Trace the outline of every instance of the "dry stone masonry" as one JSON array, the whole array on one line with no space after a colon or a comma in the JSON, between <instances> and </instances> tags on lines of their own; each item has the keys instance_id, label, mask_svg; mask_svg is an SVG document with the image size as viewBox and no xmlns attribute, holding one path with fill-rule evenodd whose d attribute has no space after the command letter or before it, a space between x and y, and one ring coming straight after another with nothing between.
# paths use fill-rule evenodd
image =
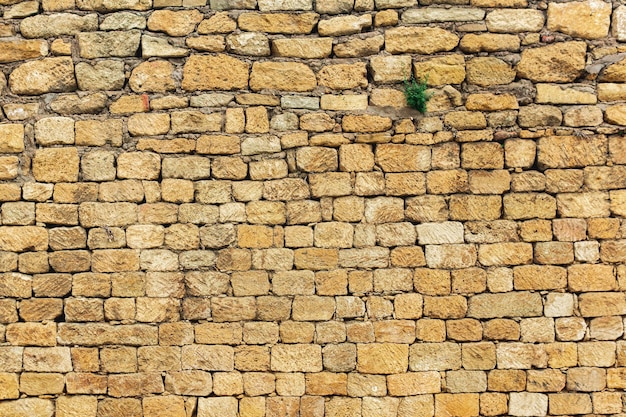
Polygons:
<instances>
[{"instance_id":1,"label":"dry stone masonry","mask_svg":"<svg viewBox=\"0 0 626 417\"><path fill-rule=\"evenodd\" d=\"M0 0L0 417L424 417L624 415L626 380L626 136L626 4L599 0L105 0ZM427 80L432 95L425 115L406 107L403 82L412 76Z\"/></svg>"}]
</instances>

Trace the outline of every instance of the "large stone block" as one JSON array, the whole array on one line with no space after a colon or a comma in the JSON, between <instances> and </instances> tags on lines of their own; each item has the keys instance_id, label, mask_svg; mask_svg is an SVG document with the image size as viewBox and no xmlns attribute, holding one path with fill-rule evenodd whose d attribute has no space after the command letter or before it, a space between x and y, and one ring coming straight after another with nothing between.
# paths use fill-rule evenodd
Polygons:
<instances>
[{"instance_id":1,"label":"large stone block","mask_svg":"<svg viewBox=\"0 0 626 417\"><path fill-rule=\"evenodd\" d=\"M191 10L174 11L168 10L157 10L152 13L148 19L147 26L149 30L157 32L164 32L170 36L174 36L176 37L189 35L195 28L198 23L203 20L203 15L197 10L193 9Z\"/></svg>"},{"instance_id":2,"label":"large stone block","mask_svg":"<svg viewBox=\"0 0 626 417\"><path fill-rule=\"evenodd\" d=\"M55 408L52 400L33 398L26 398L13 401L4 401L0 403L0 414L7 417L53 417L55 410Z\"/></svg>"},{"instance_id":3,"label":"large stone block","mask_svg":"<svg viewBox=\"0 0 626 417\"><path fill-rule=\"evenodd\" d=\"M573 37L587 39L597 39L606 37L608 34L612 9L610 4L600 0L589 0L566 3L557 3L553 2L549 3L547 17L547 29L551 31L555 31L564 33Z\"/></svg>"},{"instance_id":4,"label":"large stone block","mask_svg":"<svg viewBox=\"0 0 626 417\"><path fill-rule=\"evenodd\" d=\"M430 27L401 27L387 30L385 37L385 47L388 52L392 54L413 53L422 54L426 55L441 52L449 51L455 48L459 42L459 37L453 33L440 28Z\"/></svg>"},{"instance_id":5,"label":"large stone block","mask_svg":"<svg viewBox=\"0 0 626 417\"><path fill-rule=\"evenodd\" d=\"M0 63L7 63L19 61L36 58L47 55L48 51L48 46L46 42L39 40L24 40L20 41L0 41Z\"/></svg>"},{"instance_id":6,"label":"large stone block","mask_svg":"<svg viewBox=\"0 0 626 417\"><path fill-rule=\"evenodd\" d=\"M541 10L523 9L497 9L487 14L486 21L487 27L490 32L503 33L538 32L543 28L545 20L544 14Z\"/></svg>"},{"instance_id":7,"label":"large stone block","mask_svg":"<svg viewBox=\"0 0 626 417\"><path fill-rule=\"evenodd\" d=\"M76 148L50 148L48 149L38 149L33 160L33 174L36 180L44 182L75 182L78 180L79 166L79 156Z\"/></svg>"},{"instance_id":8,"label":"large stone block","mask_svg":"<svg viewBox=\"0 0 626 417\"><path fill-rule=\"evenodd\" d=\"M79 89L90 91L97 91L118 90L122 88L125 82L124 67L124 63L120 61L108 60L104 60L93 64L86 63L82 62L77 64L75 70Z\"/></svg>"},{"instance_id":9,"label":"large stone block","mask_svg":"<svg viewBox=\"0 0 626 417\"><path fill-rule=\"evenodd\" d=\"M322 369L322 358L321 347L317 345L293 344L276 344L271 349L271 370L281 372L320 372Z\"/></svg>"},{"instance_id":10,"label":"large stone block","mask_svg":"<svg viewBox=\"0 0 626 417\"><path fill-rule=\"evenodd\" d=\"M98 27L98 16L95 14L89 14L82 16L77 14L65 13L47 15L39 15L28 17L21 22L20 27L20 33L27 38L46 38L57 37L65 35L73 36L81 32L95 31Z\"/></svg>"},{"instance_id":11,"label":"large stone block","mask_svg":"<svg viewBox=\"0 0 626 417\"><path fill-rule=\"evenodd\" d=\"M486 294L481 294L474 296L469 299L468 317L483 318L512 317L533 317L540 316L543 311L543 305L541 297L538 293L524 292L510 292L508 293Z\"/></svg>"},{"instance_id":12,"label":"large stone block","mask_svg":"<svg viewBox=\"0 0 626 417\"><path fill-rule=\"evenodd\" d=\"M586 44L583 42L576 41L572 42L567 42L557 43L543 47L527 49L522 52L522 57L516 68L518 77L527 78L536 82L571 82L575 80L580 76L586 65Z\"/></svg>"},{"instance_id":13,"label":"large stone block","mask_svg":"<svg viewBox=\"0 0 626 417\"><path fill-rule=\"evenodd\" d=\"M45 58L41 60L31 61L21 65L11 72L9 79L9 87L14 94L35 95L56 92L66 92L75 90L77 86L74 74L74 66L71 58L61 57L56 58Z\"/></svg>"},{"instance_id":14,"label":"large stone block","mask_svg":"<svg viewBox=\"0 0 626 417\"><path fill-rule=\"evenodd\" d=\"M408 368L409 350L409 346L405 344L379 343L373 343L371 344L361 344L357 345L357 370L362 373L373 374L396 374L405 372Z\"/></svg>"},{"instance_id":15,"label":"large stone block","mask_svg":"<svg viewBox=\"0 0 626 417\"><path fill-rule=\"evenodd\" d=\"M255 91L267 89L273 90L294 91L304 92L313 90L317 85L317 81L314 73L308 66L302 63L284 62L257 62L253 64L250 76L250 88Z\"/></svg>"},{"instance_id":16,"label":"large stone block","mask_svg":"<svg viewBox=\"0 0 626 417\"><path fill-rule=\"evenodd\" d=\"M196 55L192 55L185 64L183 71L183 76L182 87L186 90L226 90L245 89L248 85L248 80L249 64L232 57L224 55L208 56ZM226 73L223 68L230 68Z\"/></svg>"},{"instance_id":17,"label":"large stone block","mask_svg":"<svg viewBox=\"0 0 626 417\"><path fill-rule=\"evenodd\" d=\"M130 57L135 55L139 47L141 36L141 32L137 30L132 30L128 31L94 32L83 32L77 35L79 48L81 57L88 59L107 57Z\"/></svg>"},{"instance_id":18,"label":"large stone block","mask_svg":"<svg viewBox=\"0 0 626 417\"><path fill-rule=\"evenodd\" d=\"M602 135L586 138L582 138L574 136L551 136L540 138L538 142L538 163L542 166L548 168L568 168L583 167L591 165L601 165L605 163L608 144L606 138Z\"/></svg>"},{"instance_id":19,"label":"large stone block","mask_svg":"<svg viewBox=\"0 0 626 417\"><path fill-rule=\"evenodd\" d=\"M272 42L272 55L280 57L290 57L304 59L321 59L330 56L332 49L333 38L327 37L323 37L321 38L303 38L277 39Z\"/></svg>"},{"instance_id":20,"label":"large stone block","mask_svg":"<svg viewBox=\"0 0 626 417\"><path fill-rule=\"evenodd\" d=\"M280 33L285 34L310 34L319 19L319 14L310 12L298 14L276 13L244 13L239 16L238 21L239 28L246 31L253 32Z\"/></svg>"}]
</instances>

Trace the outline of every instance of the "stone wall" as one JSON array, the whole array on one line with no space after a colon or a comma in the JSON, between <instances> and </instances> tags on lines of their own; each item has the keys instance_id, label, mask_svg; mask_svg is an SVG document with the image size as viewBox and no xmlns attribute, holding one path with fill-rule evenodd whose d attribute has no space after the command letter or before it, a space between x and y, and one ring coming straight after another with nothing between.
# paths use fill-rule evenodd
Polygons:
<instances>
[{"instance_id":1,"label":"stone wall","mask_svg":"<svg viewBox=\"0 0 626 417\"><path fill-rule=\"evenodd\" d=\"M623 339L626 310L626 103L626 7L617 1L449 0L343 0L4 0L0 3L0 417L417 417L528 416L625 413L626 345ZM425 116L405 106L402 83L412 74L428 81L432 94Z\"/></svg>"}]
</instances>

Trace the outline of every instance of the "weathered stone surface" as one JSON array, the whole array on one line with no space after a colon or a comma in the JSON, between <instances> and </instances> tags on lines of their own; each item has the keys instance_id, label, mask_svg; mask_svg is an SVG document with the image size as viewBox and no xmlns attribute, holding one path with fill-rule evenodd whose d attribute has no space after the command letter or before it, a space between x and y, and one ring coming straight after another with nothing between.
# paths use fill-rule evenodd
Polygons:
<instances>
[{"instance_id":1,"label":"weathered stone surface","mask_svg":"<svg viewBox=\"0 0 626 417\"><path fill-rule=\"evenodd\" d=\"M35 226L3 226L3 235L0 239L0 250L18 252L22 252L32 250L46 250L48 245L48 232L43 228Z\"/></svg>"},{"instance_id":2,"label":"weathered stone surface","mask_svg":"<svg viewBox=\"0 0 626 417\"><path fill-rule=\"evenodd\" d=\"M175 90L176 86L173 76L174 68L172 64L166 61L157 60L155 61L145 62L134 68L129 80L129 85L132 90L136 92L163 92Z\"/></svg>"},{"instance_id":3,"label":"weathered stone surface","mask_svg":"<svg viewBox=\"0 0 626 417\"><path fill-rule=\"evenodd\" d=\"M320 21L318 25L318 32L323 36L339 36L352 34L361 32L365 28L372 26L372 19L370 14L359 16L349 16L332 18L327 20Z\"/></svg>"},{"instance_id":4,"label":"weathered stone surface","mask_svg":"<svg viewBox=\"0 0 626 417\"><path fill-rule=\"evenodd\" d=\"M328 87L335 90L350 89L360 87L365 87L368 85L367 76L367 70L365 64L361 63L354 64L345 64L329 65L322 68L317 75L319 85Z\"/></svg>"},{"instance_id":5,"label":"weathered stone surface","mask_svg":"<svg viewBox=\"0 0 626 417\"><path fill-rule=\"evenodd\" d=\"M210 0L210 5L211 9L218 10L243 9L254 9L257 4L257 0Z\"/></svg>"},{"instance_id":6,"label":"weathered stone surface","mask_svg":"<svg viewBox=\"0 0 626 417\"><path fill-rule=\"evenodd\" d=\"M71 58L45 58L41 60L28 62L21 65L11 72L9 79L9 87L14 94L34 95L55 92L64 92L76 90L76 81L74 75L74 66Z\"/></svg>"},{"instance_id":7,"label":"weathered stone surface","mask_svg":"<svg viewBox=\"0 0 626 417\"><path fill-rule=\"evenodd\" d=\"M312 0L258 0L258 7L262 12L282 10L312 10Z\"/></svg>"},{"instance_id":8,"label":"weathered stone surface","mask_svg":"<svg viewBox=\"0 0 626 417\"><path fill-rule=\"evenodd\" d=\"M606 108L604 118L608 123L622 125L626 123L626 106L622 105L611 106Z\"/></svg>"},{"instance_id":9,"label":"weathered stone surface","mask_svg":"<svg viewBox=\"0 0 626 417\"><path fill-rule=\"evenodd\" d=\"M91 114L98 113L104 109L107 103L107 97L102 93L96 93L94 94L90 94L83 97L74 94L62 95L53 100L50 105L51 109L60 114L66 115L71 114Z\"/></svg>"},{"instance_id":10,"label":"weathered stone surface","mask_svg":"<svg viewBox=\"0 0 626 417\"><path fill-rule=\"evenodd\" d=\"M411 7L417 4L417 0L377 0L376 7L380 9L397 8Z\"/></svg>"},{"instance_id":11,"label":"weathered stone surface","mask_svg":"<svg viewBox=\"0 0 626 417\"><path fill-rule=\"evenodd\" d=\"M250 88L255 91L267 89L275 90L296 91L304 92L305 91L311 91L316 87L317 83L315 75L311 69L306 65L301 63L281 62L258 62L253 64L250 76Z\"/></svg>"},{"instance_id":12,"label":"weathered stone surface","mask_svg":"<svg viewBox=\"0 0 626 417\"><path fill-rule=\"evenodd\" d=\"M552 106L531 105L520 107L518 115L518 122L521 127L557 126L561 124L563 116L561 111L558 107Z\"/></svg>"},{"instance_id":13,"label":"weathered stone surface","mask_svg":"<svg viewBox=\"0 0 626 417\"><path fill-rule=\"evenodd\" d=\"M524 9L498 9L487 14L486 19L487 28L490 32L503 33L538 32L543 28L545 20L544 13L538 10Z\"/></svg>"},{"instance_id":14,"label":"weathered stone surface","mask_svg":"<svg viewBox=\"0 0 626 417\"><path fill-rule=\"evenodd\" d=\"M530 317L541 316L543 309L543 305L541 297L538 293L524 292L509 292L511 293L491 294L482 294L471 297L468 303L468 317L483 318L512 317Z\"/></svg>"},{"instance_id":15,"label":"weathered stone surface","mask_svg":"<svg viewBox=\"0 0 626 417\"><path fill-rule=\"evenodd\" d=\"M376 35L365 39L351 39L345 42L335 45L333 51L337 57L360 57L378 54L384 43L384 36L380 35Z\"/></svg>"},{"instance_id":16,"label":"weathered stone surface","mask_svg":"<svg viewBox=\"0 0 626 417\"><path fill-rule=\"evenodd\" d=\"M320 372L322 369L322 364L321 347L314 345L295 344L291 345L285 344L279 344L272 347L271 352L271 366L272 370L282 372Z\"/></svg>"},{"instance_id":17,"label":"weathered stone surface","mask_svg":"<svg viewBox=\"0 0 626 417\"><path fill-rule=\"evenodd\" d=\"M122 88L125 82L124 67L124 63L120 61L108 60L104 60L98 62L93 65L83 62L76 64L75 71L79 89L90 91L97 91L118 90Z\"/></svg>"},{"instance_id":18,"label":"weathered stone surface","mask_svg":"<svg viewBox=\"0 0 626 417\"><path fill-rule=\"evenodd\" d=\"M421 79L426 79L429 86L436 86L450 84L459 84L464 81L466 76L465 67L465 60L463 56L459 55L451 55L438 58L433 58L429 60L415 63L413 67L415 77Z\"/></svg>"},{"instance_id":19,"label":"weathered stone surface","mask_svg":"<svg viewBox=\"0 0 626 417\"><path fill-rule=\"evenodd\" d=\"M273 55L281 57L289 57L307 59L321 59L330 56L332 49L333 39L328 37L322 38L302 38L280 39L276 39L272 41L272 51Z\"/></svg>"},{"instance_id":20,"label":"weathered stone surface","mask_svg":"<svg viewBox=\"0 0 626 417\"><path fill-rule=\"evenodd\" d=\"M3 401L0 405L0 413L5 416L10 417L29 417L33 416L42 417L51 417L54 415L55 409L53 401L44 399L34 398L25 398L13 401Z\"/></svg>"},{"instance_id":21,"label":"weathered stone surface","mask_svg":"<svg viewBox=\"0 0 626 417\"><path fill-rule=\"evenodd\" d=\"M51 117L39 120L35 125L35 135L37 143L41 145L74 144L74 122L71 118L63 117Z\"/></svg>"},{"instance_id":22,"label":"weathered stone surface","mask_svg":"<svg viewBox=\"0 0 626 417\"><path fill-rule=\"evenodd\" d=\"M209 56L192 55L187 61L184 67L182 86L184 90L229 90L246 88L248 85L248 79L249 65L237 59L225 55ZM231 71L225 72L221 69L227 66Z\"/></svg>"},{"instance_id":23,"label":"weathered stone surface","mask_svg":"<svg viewBox=\"0 0 626 417\"><path fill-rule=\"evenodd\" d=\"M538 142L538 163L549 168L563 168L582 167L592 165L599 165L604 163L606 156L607 142L605 137L601 135L588 138L580 138L573 136L556 136L541 138Z\"/></svg>"},{"instance_id":24,"label":"weathered stone surface","mask_svg":"<svg viewBox=\"0 0 626 417\"><path fill-rule=\"evenodd\" d=\"M226 43L230 51L236 54L254 56L267 56L271 54L268 37L265 34L253 32L249 33L244 32L230 35L226 38Z\"/></svg>"},{"instance_id":25,"label":"weathered stone surface","mask_svg":"<svg viewBox=\"0 0 626 417\"><path fill-rule=\"evenodd\" d=\"M255 32L277 33L290 34L310 34L319 19L318 13L310 13L298 14L276 13L265 14L255 13L244 13L239 16L238 21L239 28L246 31Z\"/></svg>"},{"instance_id":26,"label":"weathered stone surface","mask_svg":"<svg viewBox=\"0 0 626 417\"><path fill-rule=\"evenodd\" d=\"M146 20L144 16L129 12L119 12L106 16L100 25L100 30L121 30L142 29L146 29Z\"/></svg>"},{"instance_id":27,"label":"weathered stone surface","mask_svg":"<svg viewBox=\"0 0 626 417\"><path fill-rule=\"evenodd\" d=\"M551 84L536 84L537 89L536 102L542 104L594 104L599 100L595 92L587 86L583 85L562 86Z\"/></svg>"},{"instance_id":28,"label":"weathered stone surface","mask_svg":"<svg viewBox=\"0 0 626 417\"><path fill-rule=\"evenodd\" d=\"M4 19L15 19L27 17L36 14L39 10L39 6L38 2L32 1L26 1L18 4L6 9L4 13Z\"/></svg>"},{"instance_id":29,"label":"weathered stone surface","mask_svg":"<svg viewBox=\"0 0 626 417\"><path fill-rule=\"evenodd\" d=\"M475 245L465 244L447 244L443 245L426 245L426 259L427 265L431 268L441 268L446 269L471 267L475 265L477 258L476 248Z\"/></svg>"},{"instance_id":30,"label":"weathered stone surface","mask_svg":"<svg viewBox=\"0 0 626 417\"><path fill-rule=\"evenodd\" d=\"M152 6L152 0L81 0L77 0L77 5L80 10L94 10L102 12L108 12L120 10L136 10L141 11L150 9Z\"/></svg>"},{"instance_id":31,"label":"weathered stone surface","mask_svg":"<svg viewBox=\"0 0 626 417\"><path fill-rule=\"evenodd\" d=\"M520 41L519 36L507 34L473 34L471 33L466 35L462 38L459 46L462 51L469 53L507 51L513 52L520 50Z\"/></svg>"},{"instance_id":32,"label":"weathered stone surface","mask_svg":"<svg viewBox=\"0 0 626 417\"><path fill-rule=\"evenodd\" d=\"M199 34L225 33L229 33L234 31L237 27L236 21L231 18L227 12L217 12L209 18L202 21L198 27L197 30Z\"/></svg>"},{"instance_id":33,"label":"weathered stone surface","mask_svg":"<svg viewBox=\"0 0 626 417\"><path fill-rule=\"evenodd\" d=\"M141 36L141 32L137 30L132 30L128 31L94 32L82 32L77 35L79 48L81 57L89 59L107 57L123 57L134 56L139 48Z\"/></svg>"},{"instance_id":34,"label":"weathered stone surface","mask_svg":"<svg viewBox=\"0 0 626 417\"><path fill-rule=\"evenodd\" d=\"M78 180L79 164L79 158L76 148L51 148L47 149L38 149L33 160L33 174L38 181L47 182L74 182Z\"/></svg>"},{"instance_id":35,"label":"weathered stone surface","mask_svg":"<svg viewBox=\"0 0 626 417\"><path fill-rule=\"evenodd\" d=\"M199 22L203 20L203 15L197 10L172 11L168 10L155 10L150 16L147 22L147 26L149 30L157 32L164 32L171 36L185 36L191 33Z\"/></svg>"},{"instance_id":36,"label":"weathered stone surface","mask_svg":"<svg viewBox=\"0 0 626 417\"><path fill-rule=\"evenodd\" d=\"M599 81L608 82L623 82L626 78L626 60L622 59L614 63L612 63L604 67L599 76Z\"/></svg>"},{"instance_id":37,"label":"weathered stone surface","mask_svg":"<svg viewBox=\"0 0 626 417\"><path fill-rule=\"evenodd\" d=\"M475 58L467 62L467 78L468 82L482 86L498 85L503 84L507 84L511 82L515 79L515 70L507 63L497 58L493 58L487 57L483 58Z\"/></svg>"},{"instance_id":38,"label":"weathered stone surface","mask_svg":"<svg viewBox=\"0 0 626 417\"><path fill-rule=\"evenodd\" d=\"M142 57L147 58L152 57L175 58L185 57L190 53L188 49L172 45L167 39L151 36L145 34L141 36L141 45ZM192 38L187 38L191 40Z\"/></svg>"},{"instance_id":39,"label":"weathered stone surface","mask_svg":"<svg viewBox=\"0 0 626 417\"><path fill-rule=\"evenodd\" d=\"M41 15L25 18L20 25L20 31L23 36L27 38L47 38L65 35L76 35L81 32L95 31L98 27L98 17L95 13L82 16L76 14L64 13L59 14Z\"/></svg>"},{"instance_id":40,"label":"weathered stone surface","mask_svg":"<svg viewBox=\"0 0 626 417\"><path fill-rule=\"evenodd\" d=\"M450 51L458 45L459 39L457 35L439 28L423 27L404 27L389 29L385 35L385 47L388 52L394 54L408 53L431 54L438 52Z\"/></svg>"},{"instance_id":41,"label":"weathered stone surface","mask_svg":"<svg viewBox=\"0 0 626 417\"><path fill-rule=\"evenodd\" d=\"M408 56L377 56L370 59L371 70L373 74L374 81L386 83L402 81L407 78L407 74L411 72L411 58Z\"/></svg>"},{"instance_id":42,"label":"weathered stone surface","mask_svg":"<svg viewBox=\"0 0 626 417\"><path fill-rule=\"evenodd\" d=\"M616 8L613 14L611 35L615 37L620 41L626 40L626 7L622 5Z\"/></svg>"},{"instance_id":43,"label":"weathered stone surface","mask_svg":"<svg viewBox=\"0 0 626 417\"><path fill-rule=\"evenodd\" d=\"M586 44L583 42L564 42L542 47L531 49L527 49L522 52L522 58L516 68L518 76L524 78L539 82L571 82L578 78L584 69L586 61Z\"/></svg>"},{"instance_id":44,"label":"weathered stone surface","mask_svg":"<svg viewBox=\"0 0 626 417\"><path fill-rule=\"evenodd\" d=\"M5 153L20 153L25 149L24 142L24 126L20 124L0 124L0 152Z\"/></svg>"},{"instance_id":45,"label":"weathered stone surface","mask_svg":"<svg viewBox=\"0 0 626 417\"><path fill-rule=\"evenodd\" d=\"M467 97L466 104L466 108L471 111L491 111L511 109L518 109L518 102L516 97L510 94L502 94L498 95L485 93L483 94L472 94Z\"/></svg>"},{"instance_id":46,"label":"weathered stone surface","mask_svg":"<svg viewBox=\"0 0 626 417\"><path fill-rule=\"evenodd\" d=\"M361 344L357 345L357 355L358 359L357 366L357 370L362 373L371 374L393 374L405 372L408 368L409 350L408 345L403 344L381 343L379 344Z\"/></svg>"},{"instance_id":47,"label":"weathered stone surface","mask_svg":"<svg viewBox=\"0 0 626 417\"><path fill-rule=\"evenodd\" d=\"M586 39L599 39L607 36L609 31L610 19L612 10L611 5L600 0L589 0L569 3L549 3L547 17L547 29L553 31L561 32L574 37Z\"/></svg>"},{"instance_id":48,"label":"weathered stone surface","mask_svg":"<svg viewBox=\"0 0 626 417\"><path fill-rule=\"evenodd\" d=\"M453 7L449 8L433 7L426 7L428 8L413 9L409 9L402 14L402 22L409 24L418 24L438 22L446 22L459 21L463 22L472 21L479 21L483 19L485 15L484 11L480 9Z\"/></svg>"},{"instance_id":49,"label":"weathered stone surface","mask_svg":"<svg viewBox=\"0 0 626 417\"><path fill-rule=\"evenodd\" d=\"M48 47L47 43L40 40L25 40L21 41L0 41L0 63L7 63L30 59L46 56L48 52Z\"/></svg>"}]
</instances>

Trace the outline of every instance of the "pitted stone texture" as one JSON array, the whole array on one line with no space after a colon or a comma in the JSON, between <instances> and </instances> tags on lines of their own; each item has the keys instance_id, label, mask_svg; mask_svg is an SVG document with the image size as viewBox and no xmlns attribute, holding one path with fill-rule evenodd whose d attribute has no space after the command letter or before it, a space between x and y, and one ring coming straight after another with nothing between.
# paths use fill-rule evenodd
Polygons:
<instances>
[{"instance_id":1,"label":"pitted stone texture","mask_svg":"<svg viewBox=\"0 0 626 417\"><path fill-rule=\"evenodd\" d=\"M405 27L390 29L386 32L385 39L386 50L392 54L410 53L427 54L432 54L438 52L449 51L455 48L459 42L458 36L448 31L438 28L422 27Z\"/></svg>"},{"instance_id":2,"label":"pitted stone texture","mask_svg":"<svg viewBox=\"0 0 626 417\"><path fill-rule=\"evenodd\" d=\"M48 51L48 47L47 43L40 40L24 40L20 41L0 41L0 63L7 63L36 58L47 55Z\"/></svg>"},{"instance_id":3,"label":"pitted stone texture","mask_svg":"<svg viewBox=\"0 0 626 417\"><path fill-rule=\"evenodd\" d=\"M487 14L486 19L487 28L490 32L503 33L538 32L543 28L545 20L544 13L538 10L525 9L498 9Z\"/></svg>"},{"instance_id":4,"label":"pitted stone texture","mask_svg":"<svg viewBox=\"0 0 626 417\"><path fill-rule=\"evenodd\" d=\"M20 27L20 31L23 36L27 38L47 38L68 35L76 35L81 32L85 32L96 31L98 27L98 16L95 14L89 14L82 16L75 14L63 13L48 15L40 15L27 18L22 21Z\"/></svg>"},{"instance_id":5,"label":"pitted stone texture","mask_svg":"<svg viewBox=\"0 0 626 417\"><path fill-rule=\"evenodd\" d=\"M90 91L97 91L118 90L122 88L125 82L124 67L124 63L120 61L108 60L103 60L92 65L82 62L77 64L75 70L79 89Z\"/></svg>"},{"instance_id":6,"label":"pitted stone texture","mask_svg":"<svg viewBox=\"0 0 626 417\"><path fill-rule=\"evenodd\" d=\"M605 37L608 35L612 9L610 4L600 0L589 0L585 1L566 3L550 3L548 7L547 20L547 29L564 33L573 37L585 39L597 39Z\"/></svg>"},{"instance_id":7,"label":"pitted stone texture","mask_svg":"<svg viewBox=\"0 0 626 417\"><path fill-rule=\"evenodd\" d=\"M14 94L35 95L54 92L66 92L75 90L77 86L74 74L74 66L71 58L45 58L41 60L27 62L16 68L9 76L9 87Z\"/></svg>"},{"instance_id":8,"label":"pitted stone texture","mask_svg":"<svg viewBox=\"0 0 626 417\"><path fill-rule=\"evenodd\" d=\"M141 36L141 32L137 30L132 30L128 31L94 32L82 32L77 35L79 48L81 57L88 59L107 57L127 57L134 56L139 48Z\"/></svg>"},{"instance_id":9,"label":"pitted stone texture","mask_svg":"<svg viewBox=\"0 0 626 417\"><path fill-rule=\"evenodd\" d=\"M532 49L528 49L522 52L522 58L517 67L517 72L519 77L526 78L538 82L571 82L577 79L581 74L585 67L586 59L586 44L583 42L565 42Z\"/></svg>"},{"instance_id":10,"label":"pitted stone texture","mask_svg":"<svg viewBox=\"0 0 626 417\"><path fill-rule=\"evenodd\" d=\"M182 86L186 90L229 90L246 88L248 85L248 77L249 65L237 59L225 55L207 56L193 55L187 61L184 68ZM229 67L228 73L223 71L223 67Z\"/></svg>"}]
</instances>

